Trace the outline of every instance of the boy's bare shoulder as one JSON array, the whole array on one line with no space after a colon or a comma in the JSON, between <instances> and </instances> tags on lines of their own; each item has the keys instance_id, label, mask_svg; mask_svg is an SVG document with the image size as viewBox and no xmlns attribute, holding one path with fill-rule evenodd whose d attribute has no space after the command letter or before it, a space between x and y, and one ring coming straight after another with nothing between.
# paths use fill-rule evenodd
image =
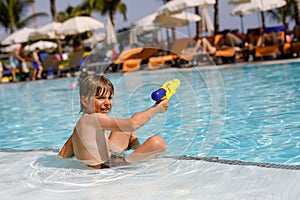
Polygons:
<instances>
[{"instance_id":1,"label":"boy's bare shoulder","mask_svg":"<svg viewBox=\"0 0 300 200\"><path fill-rule=\"evenodd\" d=\"M77 123L77 127L79 125L98 125L98 121L103 117L105 117L101 114L99 113L95 113L87 114L89 113L84 113L78 121Z\"/></svg>"}]
</instances>

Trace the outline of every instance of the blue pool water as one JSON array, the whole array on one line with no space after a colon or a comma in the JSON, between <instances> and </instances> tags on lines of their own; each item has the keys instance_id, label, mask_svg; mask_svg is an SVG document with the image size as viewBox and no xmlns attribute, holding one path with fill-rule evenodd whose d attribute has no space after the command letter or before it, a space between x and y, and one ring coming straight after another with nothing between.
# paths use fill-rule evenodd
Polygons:
<instances>
[{"instance_id":1,"label":"blue pool water","mask_svg":"<svg viewBox=\"0 0 300 200\"><path fill-rule=\"evenodd\" d=\"M204 157L218 157L226 159L239 160L254 162L267 162L289 164L300 164L300 76L300 62L259 66L255 65L249 65L242 67L233 67L221 69L211 69L175 70L151 72L147 71L129 74L107 74L115 86L114 108L111 115L118 117L128 117L134 113L147 108L154 103L151 99L151 93L167 80L177 78L181 79L181 86L174 97L170 100L168 112L157 116L136 132L142 141L151 135L157 134L163 137L167 143L167 156L176 156L183 155ZM70 135L76 121L80 116L79 112L78 87L72 89L71 84L76 81L75 77L63 79L48 80L24 83L0 85L0 148L5 149L27 150L42 148L58 150Z\"/></svg>"}]
</instances>

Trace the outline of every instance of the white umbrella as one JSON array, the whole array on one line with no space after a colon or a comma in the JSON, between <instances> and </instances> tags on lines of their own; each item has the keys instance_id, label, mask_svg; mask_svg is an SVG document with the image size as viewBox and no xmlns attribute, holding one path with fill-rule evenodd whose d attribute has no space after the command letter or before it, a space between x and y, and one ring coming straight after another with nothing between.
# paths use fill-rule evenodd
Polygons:
<instances>
[{"instance_id":1,"label":"white umbrella","mask_svg":"<svg viewBox=\"0 0 300 200\"><path fill-rule=\"evenodd\" d=\"M247 14L251 14L257 12L261 12L262 20L262 24L264 28L265 26L264 16L263 12L266 11L282 7L286 5L286 1L284 0L252 0L250 1L252 2L248 3L241 4L234 8L231 13L233 15L239 15L241 16Z\"/></svg>"},{"instance_id":2,"label":"white umbrella","mask_svg":"<svg viewBox=\"0 0 300 200\"><path fill-rule=\"evenodd\" d=\"M14 44L4 47L2 47L1 50L3 52L9 53L14 51L16 48L20 48L22 46L19 44Z\"/></svg>"},{"instance_id":3,"label":"white umbrella","mask_svg":"<svg viewBox=\"0 0 300 200\"><path fill-rule=\"evenodd\" d=\"M36 29L28 28L25 27L25 28L19 30L9 35L9 36L2 40L1 44L4 45L16 44L20 43L24 43L28 41L29 39L29 34L35 30Z\"/></svg>"},{"instance_id":4,"label":"white umbrella","mask_svg":"<svg viewBox=\"0 0 300 200\"><path fill-rule=\"evenodd\" d=\"M158 14L175 13L177 13L189 8L205 5L213 5L217 2L214 0L172 0L174 1L170 1L161 6L157 11Z\"/></svg>"},{"instance_id":5,"label":"white umbrella","mask_svg":"<svg viewBox=\"0 0 300 200\"><path fill-rule=\"evenodd\" d=\"M59 36L55 33L61 28L62 24L63 23L56 22L52 22L50 23L45 25L38 28L29 35L29 39L32 40L55 39L59 38L62 39L65 37L63 36L57 37Z\"/></svg>"},{"instance_id":6,"label":"white umbrella","mask_svg":"<svg viewBox=\"0 0 300 200\"><path fill-rule=\"evenodd\" d=\"M36 42L30 45L26 45L24 48L24 50L29 51L33 51L37 48L39 48L41 50L49 49L53 49L57 48L57 44L53 42L47 41L39 41L37 42Z\"/></svg>"},{"instance_id":7,"label":"white umbrella","mask_svg":"<svg viewBox=\"0 0 300 200\"><path fill-rule=\"evenodd\" d=\"M169 15L169 14L162 15L158 15L155 20L154 22L161 27L167 28L171 28L176 27L185 26L192 22L196 22L201 20L201 17L198 15L192 13L186 12L181 12L181 13Z\"/></svg>"},{"instance_id":8,"label":"white umbrella","mask_svg":"<svg viewBox=\"0 0 300 200\"><path fill-rule=\"evenodd\" d=\"M136 27L135 25L136 30L136 34L139 35L151 32L156 31L160 29L161 28L154 23L154 22L157 16L157 13L153 13L153 14L148 15L144 17L143 18L136 22Z\"/></svg>"},{"instance_id":9,"label":"white umbrella","mask_svg":"<svg viewBox=\"0 0 300 200\"><path fill-rule=\"evenodd\" d=\"M108 17L106 29L106 43L109 45L118 43L115 31L111 21L109 17Z\"/></svg>"},{"instance_id":10,"label":"white umbrella","mask_svg":"<svg viewBox=\"0 0 300 200\"><path fill-rule=\"evenodd\" d=\"M186 12L180 12L182 13L172 14L163 14L159 15L158 13L154 13L147 16L143 18L136 23L136 30L138 35L142 34L146 32L152 32L158 30L162 28L171 28L176 27L185 26L192 22L200 21L201 19L202 18L198 15L192 13Z\"/></svg>"},{"instance_id":11,"label":"white umbrella","mask_svg":"<svg viewBox=\"0 0 300 200\"><path fill-rule=\"evenodd\" d=\"M253 13L262 11L262 12L282 7L286 5L286 1L284 0L251 0L251 2L249 3L241 4L234 8L231 13L233 15L238 15L251 14Z\"/></svg>"},{"instance_id":12,"label":"white umbrella","mask_svg":"<svg viewBox=\"0 0 300 200\"><path fill-rule=\"evenodd\" d=\"M69 19L63 22L61 27L60 28L57 32L57 34L64 35L73 35L95 30L99 29L104 28L104 24L101 22L91 17L85 16L78 16Z\"/></svg>"},{"instance_id":13,"label":"white umbrella","mask_svg":"<svg viewBox=\"0 0 300 200\"><path fill-rule=\"evenodd\" d=\"M157 11L157 13L162 14L168 14L177 13L189 8L191 8L201 6L203 7L210 6L214 5L216 2L216 0L172 0L174 1L170 1L161 6ZM206 24L204 25L211 23L208 21L204 21L201 27L199 26L202 29L203 24ZM209 15L208 15L202 20L206 20L206 19L211 21L209 17ZM209 28L211 28L210 26Z\"/></svg>"}]
</instances>

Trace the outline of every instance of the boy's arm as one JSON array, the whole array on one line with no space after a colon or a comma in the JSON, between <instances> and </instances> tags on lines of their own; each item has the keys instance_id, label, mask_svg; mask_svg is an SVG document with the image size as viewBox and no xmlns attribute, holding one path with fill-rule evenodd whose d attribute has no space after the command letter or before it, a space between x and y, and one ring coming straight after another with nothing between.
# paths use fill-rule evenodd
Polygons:
<instances>
[{"instance_id":1,"label":"boy's arm","mask_svg":"<svg viewBox=\"0 0 300 200\"><path fill-rule=\"evenodd\" d=\"M58 155L58 157L63 158L70 158L74 156L73 146L72 141L72 139L73 133L66 142L60 151Z\"/></svg>"},{"instance_id":2,"label":"boy's arm","mask_svg":"<svg viewBox=\"0 0 300 200\"><path fill-rule=\"evenodd\" d=\"M19 51L17 52L15 52L15 57L22 62L25 62L25 60L22 56L21 58Z\"/></svg>"},{"instance_id":3,"label":"boy's arm","mask_svg":"<svg viewBox=\"0 0 300 200\"><path fill-rule=\"evenodd\" d=\"M104 115L98 115L98 120L99 124L104 130L119 131L128 132L132 132L136 130L145 124L154 116L159 113L162 113L166 111L168 107L168 100L162 100L162 101L158 103L146 110L138 113L132 116L131 118L127 119L122 119L112 118L108 116Z\"/></svg>"}]
</instances>

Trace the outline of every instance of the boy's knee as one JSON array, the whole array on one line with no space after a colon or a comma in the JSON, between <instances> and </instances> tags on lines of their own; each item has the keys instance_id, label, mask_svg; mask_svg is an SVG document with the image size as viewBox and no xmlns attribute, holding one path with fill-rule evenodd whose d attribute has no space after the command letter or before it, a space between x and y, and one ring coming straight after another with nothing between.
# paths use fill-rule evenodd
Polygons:
<instances>
[{"instance_id":1,"label":"boy's knee","mask_svg":"<svg viewBox=\"0 0 300 200\"><path fill-rule=\"evenodd\" d=\"M156 149L159 149L163 151L166 149L166 144L163 138L159 136L153 136L148 139L151 141L152 145L156 147Z\"/></svg>"}]
</instances>

